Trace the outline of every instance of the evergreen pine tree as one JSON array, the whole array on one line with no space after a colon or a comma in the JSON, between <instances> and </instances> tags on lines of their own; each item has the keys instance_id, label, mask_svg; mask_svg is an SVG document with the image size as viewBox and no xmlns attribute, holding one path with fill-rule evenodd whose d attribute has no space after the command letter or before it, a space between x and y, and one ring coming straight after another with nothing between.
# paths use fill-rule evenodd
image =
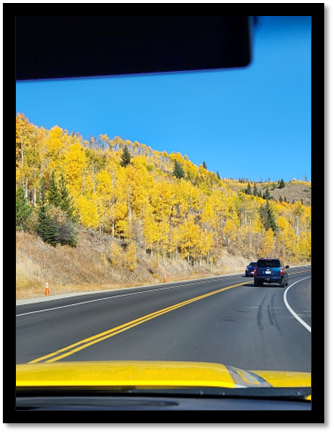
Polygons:
<instances>
[{"instance_id":1,"label":"evergreen pine tree","mask_svg":"<svg viewBox=\"0 0 334 433\"><path fill-rule=\"evenodd\" d=\"M16 191L16 227L17 229L26 230L32 213L32 209L28 203L24 190L22 186L19 186Z\"/></svg>"},{"instance_id":2,"label":"evergreen pine tree","mask_svg":"<svg viewBox=\"0 0 334 433\"><path fill-rule=\"evenodd\" d=\"M62 174L61 175L59 184L60 188L59 192L60 200L60 207L66 214L69 220L73 222L77 222L77 218L74 215L74 208L73 203L71 197L70 197L67 189L65 180Z\"/></svg>"},{"instance_id":3,"label":"evergreen pine tree","mask_svg":"<svg viewBox=\"0 0 334 433\"><path fill-rule=\"evenodd\" d=\"M278 188L284 188L285 187L285 183L283 179L282 178L279 182Z\"/></svg>"},{"instance_id":4,"label":"evergreen pine tree","mask_svg":"<svg viewBox=\"0 0 334 433\"><path fill-rule=\"evenodd\" d=\"M60 206L61 200L57 185L57 183L55 177L54 172L52 172L49 186L48 193L48 200L49 204L55 206L55 207Z\"/></svg>"},{"instance_id":5,"label":"evergreen pine tree","mask_svg":"<svg viewBox=\"0 0 334 433\"><path fill-rule=\"evenodd\" d=\"M181 165L177 160L176 162L175 160L174 165L173 175L178 178L184 178L185 174L184 175L184 171Z\"/></svg>"},{"instance_id":6,"label":"evergreen pine tree","mask_svg":"<svg viewBox=\"0 0 334 433\"><path fill-rule=\"evenodd\" d=\"M270 195L268 187L266 187L266 189L264 193L263 194L263 199L264 199L268 200L272 198Z\"/></svg>"},{"instance_id":7,"label":"evergreen pine tree","mask_svg":"<svg viewBox=\"0 0 334 433\"><path fill-rule=\"evenodd\" d=\"M220 181L221 179L220 175L218 170L217 173L217 177Z\"/></svg>"},{"instance_id":8,"label":"evergreen pine tree","mask_svg":"<svg viewBox=\"0 0 334 433\"><path fill-rule=\"evenodd\" d=\"M125 146L123 150L123 155L122 153L120 165L123 167L126 167L129 163L130 165L131 157L131 156L128 150L127 146Z\"/></svg>"},{"instance_id":9,"label":"evergreen pine tree","mask_svg":"<svg viewBox=\"0 0 334 433\"><path fill-rule=\"evenodd\" d=\"M47 215L46 206L44 202L41 206L38 212L38 224L36 228L38 234L44 242L51 244L52 246L56 246L57 242L58 234L57 228L51 217Z\"/></svg>"},{"instance_id":10,"label":"evergreen pine tree","mask_svg":"<svg viewBox=\"0 0 334 433\"><path fill-rule=\"evenodd\" d=\"M43 241L52 245L56 247L57 241L58 233L56 225L52 219L47 213L47 207L45 199L45 194L44 181L41 186L41 190L40 194L38 216L38 223L36 227L37 234L41 237Z\"/></svg>"},{"instance_id":11,"label":"evergreen pine tree","mask_svg":"<svg viewBox=\"0 0 334 433\"><path fill-rule=\"evenodd\" d=\"M256 186L256 184L254 181L253 194L254 196L258 196L258 190Z\"/></svg>"},{"instance_id":12,"label":"evergreen pine tree","mask_svg":"<svg viewBox=\"0 0 334 433\"><path fill-rule=\"evenodd\" d=\"M206 169L207 169L207 166L204 160L203 163L203 168Z\"/></svg>"},{"instance_id":13,"label":"evergreen pine tree","mask_svg":"<svg viewBox=\"0 0 334 433\"><path fill-rule=\"evenodd\" d=\"M267 199L266 204L266 205L261 207L260 210L260 214L265 228L267 231L270 227L276 235L278 228L276 222L275 216L273 211L268 200Z\"/></svg>"},{"instance_id":14,"label":"evergreen pine tree","mask_svg":"<svg viewBox=\"0 0 334 433\"><path fill-rule=\"evenodd\" d=\"M248 182L247 188L245 192L247 193L245 194L251 195L252 193L250 183Z\"/></svg>"}]
</instances>

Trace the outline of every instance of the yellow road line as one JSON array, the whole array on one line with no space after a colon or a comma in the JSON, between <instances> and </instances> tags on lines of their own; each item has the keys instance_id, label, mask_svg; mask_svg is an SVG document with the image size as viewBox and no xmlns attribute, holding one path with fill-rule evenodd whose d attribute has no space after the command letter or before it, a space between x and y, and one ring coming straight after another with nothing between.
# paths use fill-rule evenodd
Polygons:
<instances>
[{"instance_id":1,"label":"yellow road line","mask_svg":"<svg viewBox=\"0 0 334 433\"><path fill-rule=\"evenodd\" d=\"M103 332L82 340L49 354L30 361L29 364L33 364L42 361L49 363L62 359L72 354L92 345L118 334L147 321L194 302L207 297L238 286L244 285L245 282L234 285L211 292L174 305L141 317ZM289 274L290 275L306 272L310 272L308 271L301 271Z\"/></svg>"},{"instance_id":2,"label":"yellow road line","mask_svg":"<svg viewBox=\"0 0 334 433\"><path fill-rule=\"evenodd\" d=\"M305 271L301 271L290 273L288 273L288 275L292 275L301 273L310 272L312 271L310 270L303 270Z\"/></svg>"},{"instance_id":3,"label":"yellow road line","mask_svg":"<svg viewBox=\"0 0 334 433\"><path fill-rule=\"evenodd\" d=\"M245 283L241 283L226 287L188 300L157 311L121 325L75 343L49 354L33 360L28 363L33 364L42 361L49 363L53 362L66 357L85 348L104 340L154 318L189 304L213 295L235 287L244 285Z\"/></svg>"}]
</instances>

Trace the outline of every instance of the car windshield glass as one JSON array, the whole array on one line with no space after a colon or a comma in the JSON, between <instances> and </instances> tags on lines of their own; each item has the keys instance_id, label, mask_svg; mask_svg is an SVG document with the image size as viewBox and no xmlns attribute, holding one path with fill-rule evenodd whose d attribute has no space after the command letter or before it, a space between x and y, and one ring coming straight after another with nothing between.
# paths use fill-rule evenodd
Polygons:
<instances>
[{"instance_id":1,"label":"car windshield glass","mask_svg":"<svg viewBox=\"0 0 334 433\"><path fill-rule=\"evenodd\" d=\"M259 260L257 263L257 267L280 267L280 263L279 260Z\"/></svg>"},{"instance_id":2,"label":"car windshield glass","mask_svg":"<svg viewBox=\"0 0 334 433\"><path fill-rule=\"evenodd\" d=\"M85 362L139 362L115 369L123 379L128 373L128 381L151 375L174 387L172 380L203 377L210 384L210 376L203 364L196 367L190 363L211 363L229 366L228 373L240 386L258 384L261 370L311 373L311 16L271 17L252 19L251 30L253 49L251 64L243 68L172 73L22 81L16 82L16 321L16 363L52 370L57 367L68 378L64 364L75 363L82 378L86 378ZM284 272L247 270L246 263L250 266L277 268L283 263L290 266ZM274 377L269 386L287 383ZM91 367L97 379L99 370L96 365Z\"/></svg>"}]
</instances>

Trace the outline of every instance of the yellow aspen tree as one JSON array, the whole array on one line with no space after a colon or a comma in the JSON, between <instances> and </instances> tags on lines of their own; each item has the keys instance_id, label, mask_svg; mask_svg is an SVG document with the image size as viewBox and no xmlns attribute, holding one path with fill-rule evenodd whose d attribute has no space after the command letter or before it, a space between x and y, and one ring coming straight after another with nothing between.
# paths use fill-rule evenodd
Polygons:
<instances>
[{"instance_id":1,"label":"yellow aspen tree","mask_svg":"<svg viewBox=\"0 0 334 433\"><path fill-rule=\"evenodd\" d=\"M198 170L198 167L186 158L186 154L184 157L185 161L184 164L184 168L185 176L193 185L195 182Z\"/></svg>"},{"instance_id":2,"label":"yellow aspen tree","mask_svg":"<svg viewBox=\"0 0 334 433\"><path fill-rule=\"evenodd\" d=\"M124 218L117 221L116 226L116 230L120 238L125 239L126 239L129 243L130 239L131 228L129 224L129 220L126 215Z\"/></svg>"},{"instance_id":3,"label":"yellow aspen tree","mask_svg":"<svg viewBox=\"0 0 334 433\"><path fill-rule=\"evenodd\" d=\"M64 154L63 167L64 177L67 182L69 192L75 200L83 193L82 188L83 183L85 178L85 171L87 167L87 162L84 150L79 142L75 142L75 143L69 146L66 153Z\"/></svg>"},{"instance_id":4,"label":"yellow aspen tree","mask_svg":"<svg viewBox=\"0 0 334 433\"><path fill-rule=\"evenodd\" d=\"M175 195L175 190L169 182L165 181L157 181L154 188L152 188L150 196L150 202L157 220L161 221L163 220L167 220L171 215L172 210L173 206L176 202Z\"/></svg>"},{"instance_id":5,"label":"yellow aspen tree","mask_svg":"<svg viewBox=\"0 0 334 433\"><path fill-rule=\"evenodd\" d=\"M178 250L180 245L181 239L181 230L179 226L175 225L170 227L169 242L169 247L168 252L172 258L174 255L174 258L177 262L178 258Z\"/></svg>"},{"instance_id":6,"label":"yellow aspen tree","mask_svg":"<svg viewBox=\"0 0 334 433\"><path fill-rule=\"evenodd\" d=\"M250 245L251 250L256 252L257 255L259 255L259 252L265 232L265 230L260 218L259 214L257 214L253 221L252 227L251 240L251 247Z\"/></svg>"},{"instance_id":7,"label":"yellow aspen tree","mask_svg":"<svg viewBox=\"0 0 334 433\"><path fill-rule=\"evenodd\" d=\"M45 141L45 153L44 158L47 163L47 167L50 172L54 171L55 172L58 170L60 165L62 165L63 155L65 151L65 147L66 141L63 136L63 130L57 125L50 129L47 139Z\"/></svg>"},{"instance_id":8,"label":"yellow aspen tree","mask_svg":"<svg viewBox=\"0 0 334 433\"><path fill-rule=\"evenodd\" d=\"M206 227L207 229L212 228L216 229L218 224L215 208L214 204L215 204L212 196L208 197L206 195L206 198L203 206L203 210L201 216L201 220L202 226Z\"/></svg>"},{"instance_id":9,"label":"yellow aspen tree","mask_svg":"<svg viewBox=\"0 0 334 433\"><path fill-rule=\"evenodd\" d=\"M209 261L209 256L212 249L214 245L214 239L213 232L210 231L206 229L202 231L201 230L201 234L198 240L198 247L197 245L198 255L199 265L202 266L202 259L205 258Z\"/></svg>"},{"instance_id":10,"label":"yellow aspen tree","mask_svg":"<svg viewBox=\"0 0 334 433\"><path fill-rule=\"evenodd\" d=\"M126 253L125 251L124 258L124 268L129 271L133 271L136 269L137 265L136 249L136 245L135 242L130 242L127 246Z\"/></svg>"},{"instance_id":11,"label":"yellow aspen tree","mask_svg":"<svg viewBox=\"0 0 334 433\"><path fill-rule=\"evenodd\" d=\"M301 232L310 233L311 231L311 208L309 207L304 206L303 208L303 212L300 218L299 224L300 230Z\"/></svg>"},{"instance_id":12,"label":"yellow aspen tree","mask_svg":"<svg viewBox=\"0 0 334 433\"><path fill-rule=\"evenodd\" d=\"M124 267L123 266L123 253L122 249L116 242L112 242L109 248L110 261L112 266L118 268Z\"/></svg>"},{"instance_id":13,"label":"yellow aspen tree","mask_svg":"<svg viewBox=\"0 0 334 433\"><path fill-rule=\"evenodd\" d=\"M128 214L128 205L122 189L124 172L120 170L119 162L116 163L111 157L107 162L105 172L101 177L97 177L99 183L101 181L100 189L106 210L104 216L103 215L104 221L105 229L111 233L113 237L115 237L118 225L120 221L125 221Z\"/></svg>"},{"instance_id":14,"label":"yellow aspen tree","mask_svg":"<svg viewBox=\"0 0 334 433\"><path fill-rule=\"evenodd\" d=\"M159 223L159 236L158 245L159 253L162 253L163 259L164 261L165 256L168 252L169 248L169 227L167 218L163 218Z\"/></svg>"},{"instance_id":15,"label":"yellow aspen tree","mask_svg":"<svg viewBox=\"0 0 334 433\"><path fill-rule=\"evenodd\" d=\"M16 119L16 176L17 184L22 186L25 193L25 197L30 199L35 206L36 196L36 188L38 184L39 173L41 166L41 135L38 128L34 125L30 123L28 119L22 114L18 112Z\"/></svg>"},{"instance_id":16,"label":"yellow aspen tree","mask_svg":"<svg viewBox=\"0 0 334 433\"><path fill-rule=\"evenodd\" d=\"M194 217L191 217L179 226L180 232L180 249L182 258L187 258L188 263L190 263L191 258L196 259L199 251L198 248L200 236L200 230L199 226L194 223Z\"/></svg>"},{"instance_id":17,"label":"yellow aspen tree","mask_svg":"<svg viewBox=\"0 0 334 433\"><path fill-rule=\"evenodd\" d=\"M120 167L119 172L119 187L121 188L124 202L126 202L128 209L128 217L130 225L131 223L133 213L138 216L140 214L142 206L147 203L147 196L145 188L145 185L148 181L149 176L144 166L140 169L130 164L125 167Z\"/></svg>"},{"instance_id":18,"label":"yellow aspen tree","mask_svg":"<svg viewBox=\"0 0 334 433\"><path fill-rule=\"evenodd\" d=\"M233 220L229 219L228 219L223 230L223 233L228 246L234 241L237 235L237 227Z\"/></svg>"},{"instance_id":19,"label":"yellow aspen tree","mask_svg":"<svg viewBox=\"0 0 334 433\"><path fill-rule=\"evenodd\" d=\"M297 244L298 250L298 258L303 261L310 261L311 257L311 233L308 233L302 232Z\"/></svg>"},{"instance_id":20,"label":"yellow aspen tree","mask_svg":"<svg viewBox=\"0 0 334 433\"><path fill-rule=\"evenodd\" d=\"M304 206L300 203L302 202L299 202L294 205L293 206L294 223L294 227L296 235L299 236L300 232L300 219L304 212Z\"/></svg>"},{"instance_id":21,"label":"yellow aspen tree","mask_svg":"<svg viewBox=\"0 0 334 433\"><path fill-rule=\"evenodd\" d=\"M107 219L107 212L110 206L111 194L113 187L111 179L110 174L107 170L100 170L96 175L96 187L97 203L99 215L100 225L104 230Z\"/></svg>"},{"instance_id":22,"label":"yellow aspen tree","mask_svg":"<svg viewBox=\"0 0 334 433\"><path fill-rule=\"evenodd\" d=\"M265 233L260 251L260 256L263 257L268 257L272 256L274 250L275 242L275 238L273 230L270 227Z\"/></svg>"},{"instance_id":23,"label":"yellow aspen tree","mask_svg":"<svg viewBox=\"0 0 334 433\"><path fill-rule=\"evenodd\" d=\"M160 237L160 230L159 225L155 220L153 213L148 211L145 215L143 221L142 227L143 233L144 244L146 248L151 250L151 255L153 258L153 251L154 249L157 245L159 241Z\"/></svg>"},{"instance_id":24,"label":"yellow aspen tree","mask_svg":"<svg viewBox=\"0 0 334 433\"><path fill-rule=\"evenodd\" d=\"M286 260L290 260L296 253L296 235L292 227L287 219L282 216L277 219L277 225L279 230L276 238L277 242L278 253Z\"/></svg>"},{"instance_id":25,"label":"yellow aspen tree","mask_svg":"<svg viewBox=\"0 0 334 433\"><path fill-rule=\"evenodd\" d=\"M180 204L180 216L186 216L190 210L198 212L201 211L201 202L200 198L202 195L201 191L195 187L189 182L184 179L178 179L177 182L177 188L176 190L177 196L176 196Z\"/></svg>"},{"instance_id":26,"label":"yellow aspen tree","mask_svg":"<svg viewBox=\"0 0 334 433\"><path fill-rule=\"evenodd\" d=\"M78 196L75 201L76 202L77 214L79 218L80 223L84 226L89 228L96 229L99 224L99 219L97 206L95 202L89 199L84 196Z\"/></svg>"}]
</instances>

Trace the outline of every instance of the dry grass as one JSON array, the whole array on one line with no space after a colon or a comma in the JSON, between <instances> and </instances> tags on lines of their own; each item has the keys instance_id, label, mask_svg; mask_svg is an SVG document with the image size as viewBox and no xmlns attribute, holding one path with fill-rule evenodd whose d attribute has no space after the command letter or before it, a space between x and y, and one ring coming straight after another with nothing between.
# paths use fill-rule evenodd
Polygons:
<instances>
[{"instance_id":1,"label":"dry grass","mask_svg":"<svg viewBox=\"0 0 334 433\"><path fill-rule=\"evenodd\" d=\"M281 196L283 200L286 198L289 203L296 203L302 200L305 206L311 206L311 183L304 182L300 181L293 181L285 184L285 188L277 188L273 189L274 184L268 184L269 193L275 200L279 200L280 196ZM265 192L265 187L260 186L261 193Z\"/></svg>"},{"instance_id":2,"label":"dry grass","mask_svg":"<svg viewBox=\"0 0 334 433\"><path fill-rule=\"evenodd\" d=\"M289 203L297 202L302 200L305 206L311 206L311 182L293 180L289 182L286 182L284 188L278 188L278 182L257 182L256 185L258 189L263 194L268 186L270 195L272 196L274 200L279 200L280 196L281 196L283 200L286 198ZM227 184L230 186L233 191L238 191L247 188L247 182L241 183L235 180L226 180ZM254 182L251 181L250 183L252 190L253 188Z\"/></svg>"},{"instance_id":3,"label":"dry grass","mask_svg":"<svg viewBox=\"0 0 334 433\"><path fill-rule=\"evenodd\" d=\"M163 283L165 274L168 282L200 278L230 273L244 272L245 267L253 258L235 255L224 252L217 266L213 267L207 266L190 266L184 261L160 260L158 264L142 251L138 251L138 259L137 268L132 272L111 266L109 251L112 240L110 236L100 234L81 229L79 233L77 248L62 246L53 247L44 243L39 237L23 232L17 232L16 243L16 299L24 299L45 296L46 281L48 282L50 295L75 293L102 290L109 290L121 288Z\"/></svg>"}]
</instances>

